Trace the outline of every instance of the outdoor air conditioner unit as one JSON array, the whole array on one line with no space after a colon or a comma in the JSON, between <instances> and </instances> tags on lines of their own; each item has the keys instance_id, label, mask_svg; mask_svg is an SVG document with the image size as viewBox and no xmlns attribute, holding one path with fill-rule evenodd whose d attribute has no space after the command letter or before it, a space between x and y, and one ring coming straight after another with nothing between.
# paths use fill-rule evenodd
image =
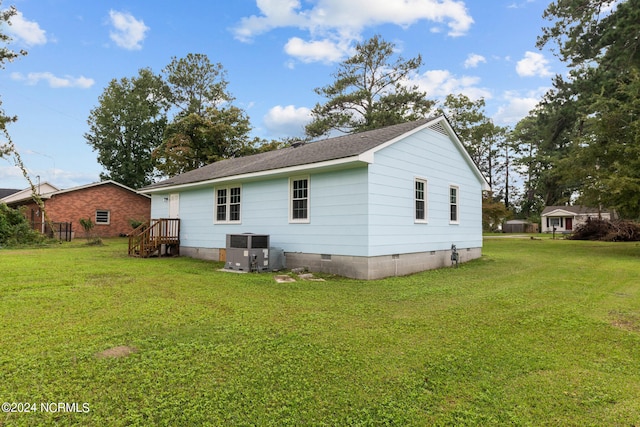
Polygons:
<instances>
[{"instance_id":1,"label":"outdoor air conditioner unit","mask_svg":"<svg viewBox=\"0 0 640 427\"><path fill-rule=\"evenodd\" d=\"M225 269L250 272L251 271L262 272L269 271L269 235L264 235L249 233L242 234L226 234L226 258Z\"/></svg>"}]
</instances>

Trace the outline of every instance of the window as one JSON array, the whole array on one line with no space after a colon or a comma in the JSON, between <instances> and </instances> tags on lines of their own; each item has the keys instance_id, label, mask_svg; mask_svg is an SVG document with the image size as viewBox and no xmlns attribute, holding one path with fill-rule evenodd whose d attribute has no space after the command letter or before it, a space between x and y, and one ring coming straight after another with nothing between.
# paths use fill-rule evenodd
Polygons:
<instances>
[{"instance_id":1,"label":"window","mask_svg":"<svg viewBox=\"0 0 640 427\"><path fill-rule=\"evenodd\" d=\"M96 210L95 221L96 224L102 224L106 225L110 224L110 211L108 210Z\"/></svg>"},{"instance_id":2,"label":"window","mask_svg":"<svg viewBox=\"0 0 640 427\"><path fill-rule=\"evenodd\" d=\"M227 189L225 188L223 189L218 189L216 199L216 221L222 221L222 222L226 221L227 215Z\"/></svg>"},{"instance_id":3,"label":"window","mask_svg":"<svg viewBox=\"0 0 640 427\"><path fill-rule=\"evenodd\" d=\"M459 188L455 186L450 186L450 223L459 223Z\"/></svg>"},{"instance_id":4,"label":"window","mask_svg":"<svg viewBox=\"0 0 640 427\"><path fill-rule=\"evenodd\" d=\"M290 180L290 222L309 223L309 178L295 178Z\"/></svg>"},{"instance_id":5,"label":"window","mask_svg":"<svg viewBox=\"0 0 640 427\"><path fill-rule=\"evenodd\" d=\"M415 222L426 223L427 221L427 184L426 180L420 179L415 179Z\"/></svg>"},{"instance_id":6,"label":"window","mask_svg":"<svg viewBox=\"0 0 640 427\"><path fill-rule=\"evenodd\" d=\"M240 205L241 191L240 187L230 188L229 219L231 221L240 221Z\"/></svg>"},{"instance_id":7,"label":"window","mask_svg":"<svg viewBox=\"0 0 640 427\"><path fill-rule=\"evenodd\" d=\"M233 187L217 188L215 193L216 197L215 206L215 222L224 223L234 222L238 224L241 220L241 187Z\"/></svg>"}]
</instances>

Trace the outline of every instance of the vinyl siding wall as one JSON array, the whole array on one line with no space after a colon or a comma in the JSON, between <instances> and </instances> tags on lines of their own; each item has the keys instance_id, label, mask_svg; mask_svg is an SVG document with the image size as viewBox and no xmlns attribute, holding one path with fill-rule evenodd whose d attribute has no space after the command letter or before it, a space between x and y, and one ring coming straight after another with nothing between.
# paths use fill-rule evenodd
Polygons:
<instances>
[{"instance_id":1,"label":"vinyl siding wall","mask_svg":"<svg viewBox=\"0 0 640 427\"><path fill-rule=\"evenodd\" d=\"M151 218L155 219L164 218L168 218L169 214L169 209L168 194L151 194ZM168 198L165 202L164 198Z\"/></svg>"},{"instance_id":2,"label":"vinyl siding wall","mask_svg":"<svg viewBox=\"0 0 640 427\"><path fill-rule=\"evenodd\" d=\"M377 152L370 170L369 193L369 231L370 239L369 256L448 250L453 243L459 248L477 248L482 246L481 203L481 185L465 161L462 155L448 137L428 128ZM427 183L427 223L416 223L414 219L414 182L416 178L425 179ZM458 187L459 220L457 224L450 224L449 190L452 185Z\"/></svg>"},{"instance_id":3,"label":"vinyl siding wall","mask_svg":"<svg viewBox=\"0 0 640 427\"><path fill-rule=\"evenodd\" d=\"M270 234L270 246L282 248L287 252L367 256L367 171L366 167L306 175L293 175L293 177L309 176L309 223L289 223L290 184L289 177L261 181L226 183L222 187L241 185L241 224L214 224L214 187L180 192L181 246L200 248L225 248L226 234L243 233ZM163 201L169 194L155 194L152 200L152 218L168 217L168 202Z\"/></svg>"}]
</instances>

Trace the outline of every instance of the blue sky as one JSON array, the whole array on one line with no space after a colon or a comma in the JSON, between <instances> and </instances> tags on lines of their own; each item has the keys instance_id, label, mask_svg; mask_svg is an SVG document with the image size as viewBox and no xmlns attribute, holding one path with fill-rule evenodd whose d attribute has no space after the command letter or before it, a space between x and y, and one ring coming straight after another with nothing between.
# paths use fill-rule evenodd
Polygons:
<instances>
[{"instance_id":1,"label":"blue sky","mask_svg":"<svg viewBox=\"0 0 640 427\"><path fill-rule=\"evenodd\" d=\"M301 136L311 108L322 100L313 89L332 83L337 64L349 56L355 44L377 34L396 44L399 54L408 59L422 54L423 66L411 80L436 101L451 93L486 99L486 113L499 125L512 125L525 116L551 85L552 76L563 71L563 65L548 51L536 50L535 41L546 21L541 18L549 0L290 0L152 1L4 0L1 9L14 5L20 12L4 30L14 39L9 48L28 50L28 55L10 63L0 73L0 95L5 113L19 117L8 129L33 179L66 188L98 181L102 169L84 138L91 109L99 106L99 97L111 80L137 76L140 68L150 68L157 74L175 57L181 58L190 53L206 54L213 63L222 63L235 104L250 116L254 135L268 139ZM10 159L0 159L0 188L25 188L28 184Z\"/></svg>"}]
</instances>

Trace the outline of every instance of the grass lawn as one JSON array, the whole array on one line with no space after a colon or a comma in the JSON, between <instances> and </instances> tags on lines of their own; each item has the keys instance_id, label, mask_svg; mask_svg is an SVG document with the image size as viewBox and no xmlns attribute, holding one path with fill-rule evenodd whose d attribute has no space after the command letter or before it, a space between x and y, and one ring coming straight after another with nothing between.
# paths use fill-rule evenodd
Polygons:
<instances>
[{"instance_id":1,"label":"grass lawn","mask_svg":"<svg viewBox=\"0 0 640 427\"><path fill-rule=\"evenodd\" d=\"M344 426L519 425L631 426L640 424L640 244L517 239L486 239L483 258L463 265L404 277L369 282L325 276L326 282L275 283L272 274L237 274L218 272L219 264L186 258L140 259L126 257L126 240L107 240L103 247L85 246L81 240L45 249L0 249L0 402L29 403L29 413L0 412L0 426L27 425L119 425Z\"/></svg>"}]
</instances>

